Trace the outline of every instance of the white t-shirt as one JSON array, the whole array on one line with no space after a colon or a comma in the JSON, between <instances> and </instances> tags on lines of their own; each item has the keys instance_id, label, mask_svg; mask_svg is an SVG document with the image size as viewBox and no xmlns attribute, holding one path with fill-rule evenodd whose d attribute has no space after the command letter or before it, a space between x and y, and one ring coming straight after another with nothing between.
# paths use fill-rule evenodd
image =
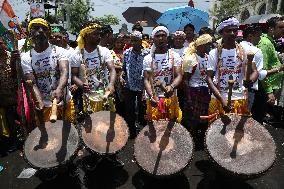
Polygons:
<instances>
[{"instance_id":1,"label":"white t-shirt","mask_svg":"<svg viewBox=\"0 0 284 189\"><path fill-rule=\"evenodd\" d=\"M188 70L184 70L184 72L191 73L192 75L193 70L195 70L188 83L190 87L200 87L205 86L203 87L208 87L206 80L207 72L207 68L208 58L206 57L203 58L195 54L197 58L198 64L195 66L194 67L190 66L189 65Z\"/></svg>"},{"instance_id":2,"label":"white t-shirt","mask_svg":"<svg viewBox=\"0 0 284 189\"><path fill-rule=\"evenodd\" d=\"M105 65L105 69L101 70L102 68L102 64L101 64L97 49L89 53L84 49L83 51L84 55L84 59L86 62L86 69L88 77L88 82L91 86L91 91L96 91L100 85L101 87L102 85L102 80L106 81L107 83L109 82L107 65ZM101 60L103 63L110 62L113 64L113 59L110 50L105 47L103 47L99 46L100 56L101 54ZM82 61L82 54L80 49L76 47L74 54L71 58L71 66L74 67L80 67L80 65ZM106 78L102 78L98 77L99 75L100 70L102 71L105 77ZM103 76L102 73L100 75Z\"/></svg>"},{"instance_id":3,"label":"white t-shirt","mask_svg":"<svg viewBox=\"0 0 284 189\"><path fill-rule=\"evenodd\" d=\"M262 74L263 64L263 55L261 49L260 49L256 47L251 43L246 41L243 41L239 44L241 44L244 50L245 54L252 52L255 54L254 57L253 62L255 62L257 69L257 70L259 73L259 79L262 80L264 79L266 75L264 74ZM258 90L258 79L253 85L252 89Z\"/></svg>"},{"instance_id":4,"label":"white t-shirt","mask_svg":"<svg viewBox=\"0 0 284 189\"><path fill-rule=\"evenodd\" d=\"M244 99L244 92L243 84L244 70L243 66L244 62L240 62L236 48L234 49L224 49L223 47L221 55L220 75L220 92L223 98L227 99L228 91L228 84L229 76L231 75L233 76L233 80L235 80L235 83L233 87L232 98L232 100L240 99ZM216 86L218 82L218 73L217 69L218 59L217 49L215 48L209 52L208 63L207 70L213 70L215 73L215 78L216 84L215 82Z\"/></svg>"},{"instance_id":5,"label":"white t-shirt","mask_svg":"<svg viewBox=\"0 0 284 189\"><path fill-rule=\"evenodd\" d=\"M186 51L187 47L184 47L180 49L173 49L175 52L179 54L181 58L183 58L185 54L185 49Z\"/></svg>"},{"instance_id":6,"label":"white t-shirt","mask_svg":"<svg viewBox=\"0 0 284 189\"><path fill-rule=\"evenodd\" d=\"M152 54L146 55L143 61L143 71L152 71L151 64L153 59L153 72L154 70L153 76L153 80L155 81L159 80L164 86L169 85L171 84L173 77L173 67L172 65L174 60L174 67L180 67L181 65L181 57L176 52L169 50L167 53L163 54L155 54L154 60L151 55ZM155 88L155 92L158 97L164 97L164 92L159 88ZM172 61L172 57L175 59L173 60Z\"/></svg>"},{"instance_id":7,"label":"white t-shirt","mask_svg":"<svg viewBox=\"0 0 284 189\"><path fill-rule=\"evenodd\" d=\"M38 53L33 49L29 52L23 53L21 57L21 63L24 74L33 73L37 81L37 85L42 96L45 107L49 107L52 105L51 98L52 92L58 87L60 75L59 70L58 61L63 60L68 60L67 55L68 54L66 50L60 47L50 45L44 52ZM66 100L69 101L71 98L71 94L67 86Z\"/></svg>"}]
</instances>

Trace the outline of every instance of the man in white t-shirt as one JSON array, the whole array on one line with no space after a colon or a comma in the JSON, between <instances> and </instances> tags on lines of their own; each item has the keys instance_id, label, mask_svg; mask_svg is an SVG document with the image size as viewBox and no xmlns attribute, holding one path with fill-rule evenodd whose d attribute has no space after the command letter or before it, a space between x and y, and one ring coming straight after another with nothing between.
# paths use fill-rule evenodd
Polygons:
<instances>
[{"instance_id":1,"label":"man in white t-shirt","mask_svg":"<svg viewBox=\"0 0 284 189\"><path fill-rule=\"evenodd\" d=\"M102 96L109 95L114 92L114 85L116 77L116 72L114 67L113 60L110 50L105 47L100 46L101 25L94 22L90 22L81 28L80 34L77 40L78 46L75 50L74 54L71 58L72 76L72 81L85 92L91 93ZM96 101L88 100L84 97L85 104L84 109L85 113L88 107L94 112L101 111L102 109L103 101ZM115 111L114 103L110 101L110 110ZM85 72L83 71L85 68ZM83 70L82 65L84 68Z\"/></svg>"},{"instance_id":2,"label":"man in white t-shirt","mask_svg":"<svg viewBox=\"0 0 284 189\"><path fill-rule=\"evenodd\" d=\"M247 55L244 51L242 46L235 41L239 25L239 21L233 17L229 17L224 19L223 19L217 28L218 32L222 35L222 44L216 48L210 51L208 59L207 74L208 75L207 79L208 85L210 89L213 93L215 97L211 101L209 107L209 114L213 114L217 113L222 115L223 114L231 112L239 114L250 114L248 108L244 86L246 83L246 87L250 85L255 82L258 78L258 73L254 63L252 63L252 72L249 76L249 81L243 84L245 74L247 59ZM231 97L232 101L229 105L227 101L228 95L228 81L233 79L234 83ZM215 83L212 81L215 75Z\"/></svg>"},{"instance_id":3,"label":"man in white t-shirt","mask_svg":"<svg viewBox=\"0 0 284 189\"><path fill-rule=\"evenodd\" d=\"M206 80L207 73L206 72L207 70L208 54L211 49L212 45L212 38L209 34L205 34L198 37L190 46L186 52L183 62L184 77L186 85L186 98L184 108L184 126L190 130L195 141L196 147L202 147L204 139L205 132L208 128L208 124L207 120L200 119L200 116L208 115L208 109L211 96Z\"/></svg>"},{"instance_id":4,"label":"man in white t-shirt","mask_svg":"<svg viewBox=\"0 0 284 189\"><path fill-rule=\"evenodd\" d=\"M59 107L57 113L58 119L63 119L63 111L65 111L65 117L69 122L74 122L75 118L74 111L74 105L71 99L70 91L67 87L68 78L69 66L68 58L66 56L67 52L63 48L52 45L49 43L50 31L50 27L49 23L45 20L40 18L36 18L29 23L28 30L30 36L34 47L29 51L21 55L21 62L24 74L26 79L33 81L33 89L37 95L37 99L34 100L38 102L38 108L43 114L43 116L38 116L40 123L49 121L51 113L52 100L56 97ZM65 110L63 110L63 106L65 106Z\"/></svg>"},{"instance_id":5,"label":"man in white t-shirt","mask_svg":"<svg viewBox=\"0 0 284 189\"><path fill-rule=\"evenodd\" d=\"M173 120L180 122L181 121L182 113L179 107L178 100L176 94L175 88L179 85L182 79L181 66L181 57L176 53L174 51L167 48L167 39L169 32L167 28L163 26L158 26L153 30L152 35L154 40L154 44L151 49L151 54L145 56L143 63L144 79L144 83L146 91L148 95L147 110L147 119L150 120L168 119Z\"/></svg>"}]
</instances>

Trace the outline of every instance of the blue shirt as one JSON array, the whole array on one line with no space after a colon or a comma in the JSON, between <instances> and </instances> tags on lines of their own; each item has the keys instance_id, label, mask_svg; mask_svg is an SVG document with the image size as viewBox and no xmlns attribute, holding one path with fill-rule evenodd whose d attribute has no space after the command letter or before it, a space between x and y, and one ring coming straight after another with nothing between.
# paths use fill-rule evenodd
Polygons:
<instances>
[{"instance_id":1,"label":"blue shirt","mask_svg":"<svg viewBox=\"0 0 284 189\"><path fill-rule=\"evenodd\" d=\"M123 69L126 74L126 87L131 90L134 91L142 91L144 87L143 78L143 61L144 57L150 53L150 49L142 49L140 53L133 51L133 48L128 48L124 53Z\"/></svg>"}]
</instances>

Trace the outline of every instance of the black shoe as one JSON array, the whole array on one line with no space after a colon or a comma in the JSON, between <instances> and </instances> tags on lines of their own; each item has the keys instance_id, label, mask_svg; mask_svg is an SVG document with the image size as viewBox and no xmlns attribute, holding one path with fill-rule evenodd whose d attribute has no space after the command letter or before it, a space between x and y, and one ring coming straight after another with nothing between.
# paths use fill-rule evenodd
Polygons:
<instances>
[{"instance_id":1,"label":"black shoe","mask_svg":"<svg viewBox=\"0 0 284 189\"><path fill-rule=\"evenodd\" d=\"M114 155L113 156L109 156L108 155L107 160L109 160L115 167L122 168L124 165L125 164Z\"/></svg>"}]
</instances>

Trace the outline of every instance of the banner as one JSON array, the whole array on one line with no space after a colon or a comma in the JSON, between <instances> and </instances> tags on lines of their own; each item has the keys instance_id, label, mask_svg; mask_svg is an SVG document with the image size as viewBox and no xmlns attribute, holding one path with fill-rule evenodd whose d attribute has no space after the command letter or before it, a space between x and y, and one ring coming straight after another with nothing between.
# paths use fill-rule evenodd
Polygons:
<instances>
[{"instance_id":1,"label":"banner","mask_svg":"<svg viewBox=\"0 0 284 189\"><path fill-rule=\"evenodd\" d=\"M11 6L8 1L9 0L4 0L1 7L0 12L0 34L4 39L8 46L10 46L13 40L12 38L11 40L11 34L13 31L16 35L16 37L18 40L26 38L26 35L19 22L17 17L14 12Z\"/></svg>"},{"instance_id":2,"label":"banner","mask_svg":"<svg viewBox=\"0 0 284 189\"><path fill-rule=\"evenodd\" d=\"M30 8L31 12L30 16L31 14L31 18L37 18L39 17L44 18L45 16L45 14L44 3L40 2L33 2L32 4L31 2Z\"/></svg>"}]
</instances>

